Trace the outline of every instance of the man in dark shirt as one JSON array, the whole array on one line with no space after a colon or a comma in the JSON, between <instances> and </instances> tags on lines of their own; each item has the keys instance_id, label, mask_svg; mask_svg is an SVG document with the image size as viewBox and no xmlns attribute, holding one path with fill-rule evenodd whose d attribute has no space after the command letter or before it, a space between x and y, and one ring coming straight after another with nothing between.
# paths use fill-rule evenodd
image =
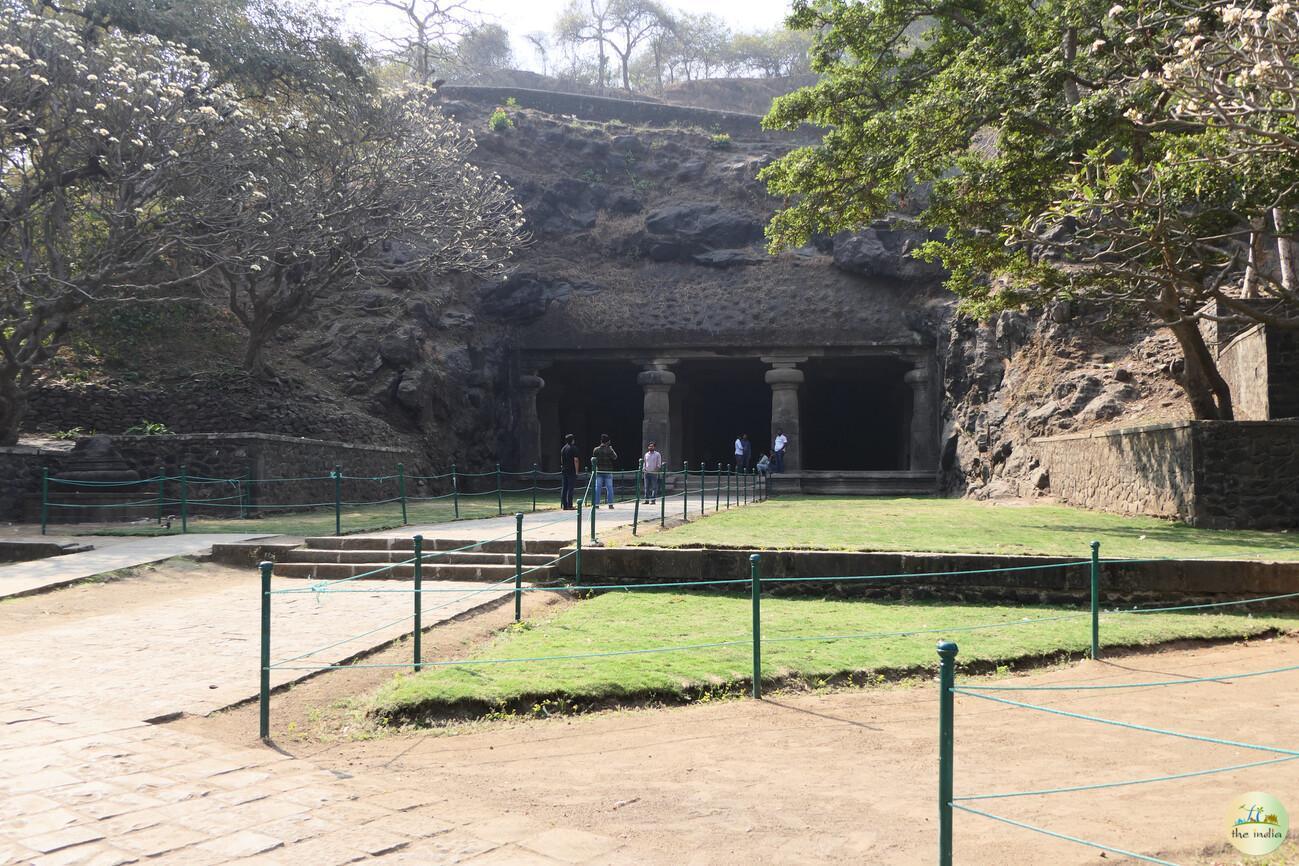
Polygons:
<instances>
[{"instance_id":1,"label":"man in dark shirt","mask_svg":"<svg viewBox=\"0 0 1299 866\"><path fill-rule=\"evenodd\" d=\"M561 450L560 460L561 470L561 505L563 510L572 510L574 506L573 501L577 476L580 469L580 456L579 451L575 445L575 438L573 434L567 434L564 439L565 444Z\"/></svg>"},{"instance_id":2,"label":"man in dark shirt","mask_svg":"<svg viewBox=\"0 0 1299 866\"><path fill-rule=\"evenodd\" d=\"M593 470L596 474L593 507L598 508L600 503L603 488L606 500L610 509L614 508L614 486L612 473L617 469L618 456L611 444L609 434L601 434L600 439L601 443L594 451L592 457Z\"/></svg>"}]
</instances>

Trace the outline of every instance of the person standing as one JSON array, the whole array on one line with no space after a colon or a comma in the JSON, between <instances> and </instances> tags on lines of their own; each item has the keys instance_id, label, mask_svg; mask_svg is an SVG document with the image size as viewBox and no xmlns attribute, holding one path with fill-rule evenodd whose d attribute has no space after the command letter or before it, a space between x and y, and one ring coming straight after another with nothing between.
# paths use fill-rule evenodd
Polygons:
<instances>
[{"instance_id":1,"label":"person standing","mask_svg":"<svg viewBox=\"0 0 1299 866\"><path fill-rule=\"evenodd\" d=\"M561 506L563 510L573 510L574 506L573 502L577 477L580 469L580 453L575 444L574 434L566 434L560 456L561 476Z\"/></svg>"},{"instance_id":2,"label":"person standing","mask_svg":"<svg viewBox=\"0 0 1299 866\"><path fill-rule=\"evenodd\" d=\"M784 473L784 468L785 451L788 445L788 438L782 430L778 428L774 442L772 464L772 472L779 473Z\"/></svg>"},{"instance_id":3,"label":"person standing","mask_svg":"<svg viewBox=\"0 0 1299 866\"><path fill-rule=\"evenodd\" d=\"M742 434L735 440L734 447L734 462L736 470L744 468L745 446L744 440L747 434Z\"/></svg>"},{"instance_id":4,"label":"person standing","mask_svg":"<svg viewBox=\"0 0 1299 866\"><path fill-rule=\"evenodd\" d=\"M746 432L741 435L742 454L743 460L742 467L747 469L753 466L752 458L752 445Z\"/></svg>"},{"instance_id":5,"label":"person standing","mask_svg":"<svg viewBox=\"0 0 1299 866\"><path fill-rule=\"evenodd\" d=\"M662 455L656 448L656 443L650 442L644 455L643 462L644 497L648 503L654 503L659 493L660 472L662 467Z\"/></svg>"},{"instance_id":6,"label":"person standing","mask_svg":"<svg viewBox=\"0 0 1299 866\"><path fill-rule=\"evenodd\" d=\"M602 487L605 491L609 510L614 508L614 500L613 473L617 466L618 456L611 444L609 435L605 433L600 436L600 445L595 448L592 455L592 465L596 475L593 507L598 508L600 503Z\"/></svg>"}]
</instances>

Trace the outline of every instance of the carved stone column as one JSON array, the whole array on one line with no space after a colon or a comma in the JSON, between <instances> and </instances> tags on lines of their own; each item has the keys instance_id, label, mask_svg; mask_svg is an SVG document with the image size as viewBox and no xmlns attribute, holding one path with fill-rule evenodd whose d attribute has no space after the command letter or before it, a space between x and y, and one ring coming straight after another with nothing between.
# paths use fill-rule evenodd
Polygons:
<instances>
[{"instance_id":1,"label":"carved stone column","mask_svg":"<svg viewBox=\"0 0 1299 866\"><path fill-rule=\"evenodd\" d=\"M676 376L666 368L675 361L669 359L657 359L649 363L649 368L638 374L637 380L644 392L641 453L650 442L655 442L658 450L665 455L672 455L672 421L670 391L676 380Z\"/></svg>"},{"instance_id":2,"label":"carved stone column","mask_svg":"<svg viewBox=\"0 0 1299 866\"><path fill-rule=\"evenodd\" d=\"M516 383L519 391L519 410L517 434L517 445L520 463L519 471L529 468L535 463L541 465L541 426L538 413L537 400L538 393L546 384L540 376L533 374L520 375Z\"/></svg>"},{"instance_id":3,"label":"carved stone column","mask_svg":"<svg viewBox=\"0 0 1299 866\"><path fill-rule=\"evenodd\" d=\"M801 449L802 443L800 425L799 387L804 381L806 375L796 366L806 358L789 359L763 358L764 362L771 364L772 368L765 373L765 380L772 390L772 437L782 430L789 440L785 450L784 469L787 473L801 470ZM772 442L754 444L755 460L758 452L768 450L772 447Z\"/></svg>"},{"instance_id":4,"label":"carved stone column","mask_svg":"<svg viewBox=\"0 0 1299 866\"><path fill-rule=\"evenodd\" d=\"M936 420L936 406L929 363L926 359L917 361L915 368L905 374L903 379L912 389L912 415L910 428L909 469L913 471L928 471L937 469L938 438Z\"/></svg>"}]
</instances>

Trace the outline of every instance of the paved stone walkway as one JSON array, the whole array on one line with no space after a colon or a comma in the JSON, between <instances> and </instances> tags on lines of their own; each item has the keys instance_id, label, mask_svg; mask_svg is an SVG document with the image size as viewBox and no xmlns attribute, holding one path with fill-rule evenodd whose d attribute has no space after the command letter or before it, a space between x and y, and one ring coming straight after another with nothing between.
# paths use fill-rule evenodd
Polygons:
<instances>
[{"instance_id":1,"label":"paved stone walkway","mask_svg":"<svg viewBox=\"0 0 1299 866\"><path fill-rule=\"evenodd\" d=\"M0 599L59 587L96 575L176 557L207 552L214 543L236 542L262 538L266 535L195 534L117 541L101 549L0 566ZM95 539L78 538L79 541L95 544Z\"/></svg>"},{"instance_id":2,"label":"paved stone walkway","mask_svg":"<svg viewBox=\"0 0 1299 866\"><path fill-rule=\"evenodd\" d=\"M235 862L321 866L361 861L394 864L617 863L618 840L574 830L564 832L517 822L493 804L450 803L436 791L389 783L384 776L357 778L290 757L270 747L239 748L143 721L180 713L206 713L257 694L260 586L252 574L229 584L100 615L23 628L0 637L5 676L0 680L0 864L180 864L194 866ZM311 662L334 663L409 632L410 599L390 582L353 581L346 586L360 591L319 596L312 593L276 594L272 608L273 660L313 651ZM438 581L436 587L453 591L425 596L424 623L431 624L507 595L508 590ZM176 555L176 541L193 550L211 541L190 536L151 540L169 543L157 558ZM277 685L307 672L278 670L272 678ZM309 587L305 581L276 580L273 589ZM344 639L367 629L375 630L357 641Z\"/></svg>"}]
</instances>

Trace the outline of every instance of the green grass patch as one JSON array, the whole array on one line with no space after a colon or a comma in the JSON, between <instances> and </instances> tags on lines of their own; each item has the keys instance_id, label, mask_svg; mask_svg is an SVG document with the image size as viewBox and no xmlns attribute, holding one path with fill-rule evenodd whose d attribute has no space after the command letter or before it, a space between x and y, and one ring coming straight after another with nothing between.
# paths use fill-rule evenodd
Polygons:
<instances>
[{"instance_id":1,"label":"green grass patch","mask_svg":"<svg viewBox=\"0 0 1299 866\"><path fill-rule=\"evenodd\" d=\"M803 548L851 550L1053 555L1087 558L1091 540L1100 540L1102 556L1113 558L1217 558L1230 557L1299 560L1299 535L1283 532L1201 529L1157 518L1129 517L1056 505L1004 505L961 499L919 498L810 497L793 496L726 511L642 539L639 543L668 546L710 545L749 548Z\"/></svg>"},{"instance_id":2,"label":"green grass patch","mask_svg":"<svg viewBox=\"0 0 1299 866\"><path fill-rule=\"evenodd\" d=\"M194 533L232 533L313 536L333 535L335 527L335 514L332 508L300 512L281 512L247 518L214 518L200 514L190 517L187 530ZM408 522L413 525L498 516L497 497L492 495L461 496L458 519L451 499L423 502L409 502L407 510ZM380 505L345 507L340 511L343 534L385 530L402 526L400 505L395 502ZM99 525L92 531L80 534L124 536L152 536L181 534L180 519L174 519L170 530L151 522L141 524ZM519 511L531 512L533 499L530 493L504 493L501 511L508 516ZM538 493L537 511L554 510L559 506L552 493ZM50 524L53 531L62 530L62 524ZM174 513L175 507L170 505L167 513Z\"/></svg>"},{"instance_id":3,"label":"green grass patch","mask_svg":"<svg viewBox=\"0 0 1299 866\"><path fill-rule=\"evenodd\" d=\"M574 659L432 668L418 674L398 676L375 695L379 714L398 719L424 719L553 705L566 709L623 700L676 702L743 690L751 680L751 600L734 595L643 592L610 592L582 602L545 621L520 623L507 629L472 659L542 659L553 656L585 656ZM983 667L1082 653L1090 644L1090 615L1079 608L770 598L762 601L763 681L823 685L838 681L871 682L935 669L935 643L944 636L959 642L961 665ZM1180 639L1219 639L1245 637L1296 626L1299 615L1171 614L1105 614L1101 627L1102 646L1143 647ZM699 647L674 652L622 655L600 654L674 646ZM959 631L974 626L1004 623L1006 627Z\"/></svg>"}]
</instances>

